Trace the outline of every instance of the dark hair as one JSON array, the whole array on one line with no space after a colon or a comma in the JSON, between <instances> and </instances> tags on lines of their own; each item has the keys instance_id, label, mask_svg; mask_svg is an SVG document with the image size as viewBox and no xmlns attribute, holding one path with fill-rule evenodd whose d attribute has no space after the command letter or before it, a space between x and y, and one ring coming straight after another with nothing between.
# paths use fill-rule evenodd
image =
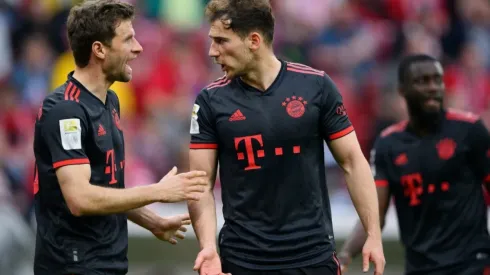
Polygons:
<instances>
[{"instance_id":1,"label":"dark hair","mask_svg":"<svg viewBox=\"0 0 490 275\"><path fill-rule=\"evenodd\" d=\"M272 8L269 0L212 0L207 4L205 13L210 23L219 19L222 21L226 28L230 28L242 38L245 38L250 32L255 31L261 32L266 43L271 44L273 40L275 19L272 13Z\"/></svg>"},{"instance_id":2,"label":"dark hair","mask_svg":"<svg viewBox=\"0 0 490 275\"><path fill-rule=\"evenodd\" d=\"M134 19L134 7L130 4L114 0L88 0L73 7L70 11L67 21L67 31L69 43L72 50L76 65L83 68L88 65L90 58L92 49L92 45L95 41L99 41L107 46L111 46L111 41L116 35L115 30L121 21Z\"/></svg>"},{"instance_id":3,"label":"dark hair","mask_svg":"<svg viewBox=\"0 0 490 275\"><path fill-rule=\"evenodd\" d=\"M405 81L405 77L407 72L410 68L412 64L419 62L431 61L432 62L439 62L437 59L429 55L425 54L414 54L410 55L404 56L400 63L398 69L398 80L399 84L403 84Z\"/></svg>"}]
</instances>

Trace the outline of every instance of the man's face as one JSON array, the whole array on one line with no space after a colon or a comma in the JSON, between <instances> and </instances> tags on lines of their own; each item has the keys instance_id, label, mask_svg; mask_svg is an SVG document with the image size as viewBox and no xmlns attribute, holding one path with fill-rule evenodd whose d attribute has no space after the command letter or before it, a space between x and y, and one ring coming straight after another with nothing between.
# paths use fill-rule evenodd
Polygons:
<instances>
[{"instance_id":1,"label":"man's face","mask_svg":"<svg viewBox=\"0 0 490 275\"><path fill-rule=\"evenodd\" d=\"M430 115L437 114L443 109L443 98L445 90L445 86L443 80L443 68L439 62L429 61L422 61L420 62L413 63L406 73L405 82L402 87L402 94L406 99L409 109L419 115Z\"/></svg>"},{"instance_id":2,"label":"man's face","mask_svg":"<svg viewBox=\"0 0 490 275\"><path fill-rule=\"evenodd\" d=\"M227 80L246 74L253 59L253 55L247 43L247 39L243 39L229 28L227 29L221 20L218 19L211 24L209 36L212 40L208 55L214 59L215 63L219 64L226 75Z\"/></svg>"},{"instance_id":3,"label":"man's face","mask_svg":"<svg viewBox=\"0 0 490 275\"><path fill-rule=\"evenodd\" d=\"M131 80L132 76L132 69L129 65L128 62L136 58L142 51L142 47L136 39L131 20L125 20L120 23L115 30L116 34L112 40L111 47L108 47L107 57L106 58L103 65L103 70L109 80L114 81L127 82Z\"/></svg>"}]
</instances>

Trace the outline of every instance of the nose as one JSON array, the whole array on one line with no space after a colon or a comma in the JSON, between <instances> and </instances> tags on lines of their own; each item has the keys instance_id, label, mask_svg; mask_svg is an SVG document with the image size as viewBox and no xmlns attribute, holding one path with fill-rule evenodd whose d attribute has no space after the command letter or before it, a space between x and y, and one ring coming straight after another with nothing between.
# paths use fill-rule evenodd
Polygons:
<instances>
[{"instance_id":1,"label":"nose","mask_svg":"<svg viewBox=\"0 0 490 275\"><path fill-rule=\"evenodd\" d=\"M132 51L137 54L140 54L143 50L143 48L139 42L139 41L135 39L135 43L134 47Z\"/></svg>"},{"instance_id":2,"label":"nose","mask_svg":"<svg viewBox=\"0 0 490 275\"><path fill-rule=\"evenodd\" d=\"M215 57L214 58L219 56L219 52L216 48L216 46L214 42L212 42L210 46L209 53L207 54L211 57Z\"/></svg>"}]
</instances>

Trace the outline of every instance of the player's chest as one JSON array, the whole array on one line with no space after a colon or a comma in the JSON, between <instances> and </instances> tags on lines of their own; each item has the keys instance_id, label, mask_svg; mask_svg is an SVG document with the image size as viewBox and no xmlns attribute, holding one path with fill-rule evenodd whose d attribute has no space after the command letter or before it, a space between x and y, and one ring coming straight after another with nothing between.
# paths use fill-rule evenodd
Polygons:
<instances>
[{"instance_id":1,"label":"player's chest","mask_svg":"<svg viewBox=\"0 0 490 275\"><path fill-rule=\"evenodd\" d=\"M388 159L389 177L394 184L390 187L395 195L400 199L405 200L408 205L415 206L425 203L435 202L442 199L451 197L456 193L467 187L464 186L466 181L462 180L467 176L467 162L469 147L465 144L463 134L457 134L447 135L442 134L431 138L423 139L407 139L394 144L391 149L391 153Z\"/></svg>"},{"instance_id":2,"label":"player's chest","mask_svg":"<svg viewBox=\"0 0 490 275\"><path fill-rule=\"evenodd\" d=\"M92 137L97 149L102 153L107 154L114 153L123 154L123 149L124 139L119 117L118 113L113 109L109 109L91 118L91 128Z\"/></svg>"},{"instance_id":3,"label":"player's chest","mask_svg":"<svg viewBox=\"0 0 490 275\"><path fill-rule=\"evenodd\" d=\"M318 134L318 130L320 111L319 101L316 96L306 92L284 92L279 95L241 95L237 97L225 99L217 110L216 117L216 128L218 135L222 141L231 140L238 137L244 137L254 135L259 135L271 140L297 139L310 138Z\"/></svg>"},{"instance_id":4,"label":"player's chest","mask_svg":"<svg viewBox=\"0 0 490 275\"><path fill-rule=\"evenodd\" d=\"M395 143L392 147L389 156L388 161L392 171L397 175L402 176L408 173L418 172L427 176L434 176L444 173L442 172L451 173L456 168L460 167L465 161L469 148L464 142L464 136L456 134L450 135L441 134L430 138L424 139L408 138Z\"/></svg>"}]
</instances>

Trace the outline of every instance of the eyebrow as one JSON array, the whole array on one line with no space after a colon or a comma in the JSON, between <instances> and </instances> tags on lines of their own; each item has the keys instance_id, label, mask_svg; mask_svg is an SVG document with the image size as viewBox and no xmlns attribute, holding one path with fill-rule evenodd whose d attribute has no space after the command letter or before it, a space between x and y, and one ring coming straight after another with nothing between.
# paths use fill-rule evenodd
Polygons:
<instances>
[{"instance_id":1,"label":"eyebrow","mask_svg":"<svg viewBox=\"0 0 490 275\"><path fill-rule=\"evenodd\" d=\"M131 34L126 35L124 39L124 40L128 40L134 37L134 33L129 33Z\"/></svg>"}]
</instances>

